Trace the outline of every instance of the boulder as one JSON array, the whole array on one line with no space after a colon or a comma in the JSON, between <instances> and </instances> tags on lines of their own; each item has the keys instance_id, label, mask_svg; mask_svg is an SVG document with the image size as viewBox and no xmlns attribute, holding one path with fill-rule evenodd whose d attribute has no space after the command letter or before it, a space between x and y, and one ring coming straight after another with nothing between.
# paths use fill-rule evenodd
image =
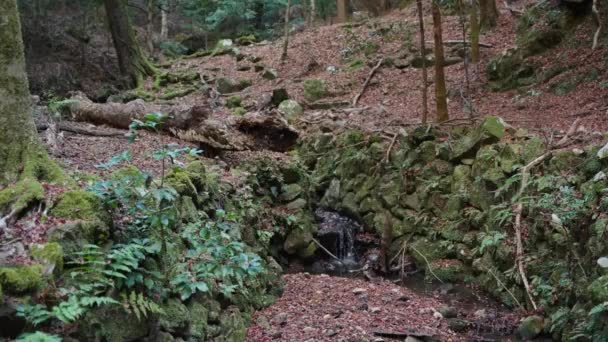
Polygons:
<instances>
[{"instance_id":1,"label":"boulder","mask_svg":"<svg viewBox=\"0 0 608 342\"><path fill-rule=\"evenodd\" d=\"M235 80L230 78L223 77L216 79L216 87L218 92L222 94L226 94L241 91L247 88L252 84L250 80L245 79Z\"/></svg>"},{"instance_id":2,"label":"boulder","mask_svg":"<svg viewBox=\"0 0 608 342\"><path fill-rule=\"evenodd\" d=\"M282 102L281 102L278 109L281 114L284 115L287 120L291 122L299 116L304 112L303 108L297 101L293 100L286 100Z\"/></svg>"},{"instance_id":3,"label":"boulder","mask_svg":"<svg viewBox=\"0 0 608 342\"><path fill-rule=\"evenodd\" d=\"M314 79L304 80L304 97L309 101L314 102L319 100L327 96L327 91L325 82L322 80Z\"/></svg>"},{"instance_id":4,"label":"boulder","mask_svg":"<svg viewBox=\"0 0 608 342\"><path fill-rule=\"evenodd\" d=\"M278 76L278 72L274 69L265 69L262 74L261 77L267 80L275 80Z\"/></svg>"},{"instance_id":5,"label":"boulder","mask_svg":"<svg viewBox=\"0 0 608 342\"><path fill-rule=\"evenodd\" d=\"M529 340L533 339L539 335L543 331L544 325L544 319L539 316L535 315L531 316L525 318L520 324L517 330L520 337L524 340Z\"/></svg>"}]
</instances>

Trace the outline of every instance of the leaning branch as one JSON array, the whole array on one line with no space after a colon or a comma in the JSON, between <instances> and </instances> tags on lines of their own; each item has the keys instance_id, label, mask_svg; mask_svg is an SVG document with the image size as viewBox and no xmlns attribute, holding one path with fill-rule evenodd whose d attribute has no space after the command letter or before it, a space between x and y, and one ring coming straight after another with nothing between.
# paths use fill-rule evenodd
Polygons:
<instances>
[{"instance_id":1,"label":"leaning branch","mask_svg":"<svg viewBox=\"0 0 608 342\"><path fill-rule=\"evenodd\" d=\"M378 62L368 75L362 87L361 91L357 94L353 100L352 105L354 107L356 107L361 97L366 90L371 80L377 71L382 65L384 61L384 58L380 58Z\"/></svg>"}]
</instances>

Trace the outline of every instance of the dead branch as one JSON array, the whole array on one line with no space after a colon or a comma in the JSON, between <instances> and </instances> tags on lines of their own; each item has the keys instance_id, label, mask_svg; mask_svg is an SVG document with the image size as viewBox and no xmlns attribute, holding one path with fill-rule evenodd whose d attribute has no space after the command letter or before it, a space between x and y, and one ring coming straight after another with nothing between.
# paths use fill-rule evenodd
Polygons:
<instances>
[{"instance_id":1,"label":"dead branch","mask_svg":"<svg viewBox=\"0 0 608 342\"><path fill-rule=\"evenodd\" d=\"M360 92L357 94L353 100L352 105L354 107L356 107L358 103L360 98L366 90L371 80L375 74L377 70L381 67L384 61L384 57L382 57L378 62L374 68L372 68L365 81Z\"/></svg>"},{"instance_id":2,"label":"dead branch","mask_svg":"<svg viewBox=\"0 0 608 342\"><path fill-rule=\"evenodd\" d=\"M592 50L595 50L597 47L600 34L603 27L603 25L598 8L597 0L593 0L592 7L592 12L593 12L596 23L598 26L596 30L594 35L593 40Z\"/></svg>"},{"instance_id":3,"label":"dead branch","mask_svg":"<svg viewBox=\"0 0 608 342\"><path fill-rule=\"evenodd\" d=\"M434 273L430 264L426 256L419 251L413 246L412 245L412 249L421 256L424 260L430 273L441 283L443 283L443 281Z\"/></svg>"},{"instance_id":4,"label":"dead branch","mask_svg":"<svg viewBox=\"0 0 608 342\"><path fill-rule=\"evenodd\" d=\"M336 256L332 253L326 248L317 240L314 238L312 238L312 241L320 248L325 252L331 257L341 263L343 262Z\"/></svg>"},{"instance_id":5,"label":"dead branch","mask_svg":"<svg viewBox=\"0 0 608 342\"><path fill-rule=\"evenodd\" d=\"M516 264L529 299L534 309L537 310L538 308L531 292L530 286L526 275L524 261L524 252L522 240L522 226L521 221L523 209L523 204L522 197L527 186L530 172L531 169L542 162L553 153L553 149L558 148L566 143L571 135L575 133L580 123L580 119L577 119L572 125L565 136L553 147L549 147L548 151L533 160L525 166L523 168L521 172L521 184L516 197L518 202L514 207L515 221Z\"/></svg>"},{"instance_id":6,"label":"dead branch","mask_svg":"<svg viewBox=\"0 0 608 342\"><path fill-rule=\"evenodd\" d=\"M399 135L398 133L395 133L392 139L388 149L387 151L386 158L386 162L390 162L390 154L395 144L396 140Z\"/></svg>"},{"instance_id":7,"label":"dead branch","mask_svg":"<svg viewBox=\"0 0 608 342\"><path fill-rule=\"evenodd\" d=\"M469 46L470 46L470 42L461 40L445 40L444 42L443 40L443 45L452 45L463 44ZM478 43L480 47L489 48L493 48L493 44L478 42L480 43ZM432 45L435 43L432 41L427 41L426 44L430 44Z\"/></svg>"}]
</instances>

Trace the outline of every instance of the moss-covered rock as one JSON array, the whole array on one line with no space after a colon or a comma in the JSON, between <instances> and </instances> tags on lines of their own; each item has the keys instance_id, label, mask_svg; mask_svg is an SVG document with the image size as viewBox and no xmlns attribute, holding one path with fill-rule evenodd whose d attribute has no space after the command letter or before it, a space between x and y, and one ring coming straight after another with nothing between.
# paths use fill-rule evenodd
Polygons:
<instances>
[{"instance_id":1,"label":"moss-covered rock","mask_svg":"<svg viewBox=\"0 0 608 342\"><path fill-rule=\"evenodd\" d=\"M303 251L307 249L312 241L313 235L310 228L305 226L303 226L291 230L291 232L287 236L283 244L283 249L289 254L294 254L299 252L297 251Z\"/></svg>"},{"instance_id":2,"label":"moss-covered rock","mask_svg":"<svg viewBox=\"0 0 608 342\"><path fill-rule=\"evenodd\" d=\"M321 80L315 79L304 80L304 97L309 101L317 101L327 96L327 91L325 82Z\"/></svg>"},{"instance_id":3,"label":"moss-covered rock","mask_svg":"<svg viewBox=\"0 0 608 342\"><path fill-rule=\"evenodd\" d=\"M230 109L243 106L242 105L242 97L237 95L232 95L234 96L230 96L226 101L226 107L230 108Z\"/></svg>"},{"instance_id":4,"label":"moss-covered rock","mask_svg":"<svg viewBox=\"0 0 608 342\"><path fill-rule=\"evenodd\" d=\"M498 91L502 91L516 88L522 86L532 84L535 80L535 67L524 59L525 54L519 49L509 49L502 54L492 59L488 64L487 69L488 79L493 90Z\"/></svg>"},{"instance_id":5,"label":"moss-covered rock","mask_svg":"<svg viewBox=\"0 0 608 342\"><path fill-rule=\"evenodd\" d=\"M93 194L89 192L81 190L76 190L63 193L59 198L51 210L50 215L58 218L62 218L74 220L78 220L93 221L97 219L109 224L111 220L100 199Z\"/></svg>"},{"instance_id":6,"label":"moss-covered rock","mask_svg":"<svg viewBox=\"0 0 608 342\"><path fill-rule=\"evenodd\" d=\"M96 341L94 340L111 341L133 341L140 340L149 335L149 328L147 320L139 320L128 314L121 306L102 306L87 313L85 317L79 321L79 330L83 340Z\"/></svg>"},{"instance_id":7,"label":"moss-covered rock","mask_svg":"<svg viewBox=\"0 0 608 342\"><path fill-rule=\"evenodd\" d=\"M245 341L247 330L247 322L243 317L239 309L235 306L231 306L224 310L220 316L221 336L221 341L232 342L236 342Z\"/></svg>"},{"instance_id":8,"label":"moss-covered rock","mask_svg":"<svg viewBox=\"0 0 608 342\"><path fill-rule=\"evenodd\" d=\"M437 260L445 258L448 254L448 250L442 246L436 241L432 241L427 238L423 237L421 238L419 237L412 242L409 246L410 253L409 254L413 257L415 262L418 267L426 269L429 263L430 264Z\"/></svg>"},{"instance_id":9,"label":"moss-covered rock","mask_svg":"<svg viewBox=\"0 0 608 342\"><path fill-rule=\"evenodd\" d=\"M450 259L443 259L432 262L430 267L432 272L427 269L425 273L425 279L428 281L433 281L437 278L444 282L455 282L462 281L466 275L466 268L462 261L458 260Z\"/></svg>"},{"instance_id":10,"label":"moss-covered rock","mask_svg":"<svg viewBox=\"0 0 608 342\"><path fill-rule=\"evenodd\" d=\"M178 299L170 299L161 306L164 314L160 316L159 322L161 330L172 333L183 334L187 331L188 326L191 319L190 312L186 306Z\"/></svg>"},{"instance_id":11,"label":"moss-covered rock","mask_svg":"<svg viewBox=\"0 0 608 342\"><path fill-rule=\"evenodd\" d=\"M519 335L522 339L527 341L533 339L539 335L543 331L544 327L544 320L542 317L534 315L536 316L530 316L525 318L520 324L517 331Z\"/></svg>"},{"instance_id":12,"label":"moss-covered rock","mask_svg":"<svg viewBox=\"0 0 608 342\"><path fill-rule=\"evenodd\" d=\"M34 265L30 266L0 267L0 284L6 293L18 295L37 290L37 289L41 287L43 283L42 270L42 266L38 265Z\"/></svg>"},{"instance_id":13,"label":"moss-covered rock","mask_svg":"<svg viewBox=\"0 0 608 342\"><path fill-rule=\"evenodd\" d=\"M301 115L302 115L304 111L303 107L296 101L294 100L285 100L280 103L279 108L279 112L283 114L287 120L291 122Z\"/></svg>"},{"instance_id":14,"label":"moss-covered rock","mask_svg":"<svg viewBox=\"0 0 608 342\"><path fill-rule=\"evenodd\" d=\"M43 273L47 275L54 272L58 274L62 273L63 267L64 255L62 246L58 243L54 242L50 242L40 246L36 245L31 248L30 255L39 263L43 266Z\"/></svg>"}]
</instances>

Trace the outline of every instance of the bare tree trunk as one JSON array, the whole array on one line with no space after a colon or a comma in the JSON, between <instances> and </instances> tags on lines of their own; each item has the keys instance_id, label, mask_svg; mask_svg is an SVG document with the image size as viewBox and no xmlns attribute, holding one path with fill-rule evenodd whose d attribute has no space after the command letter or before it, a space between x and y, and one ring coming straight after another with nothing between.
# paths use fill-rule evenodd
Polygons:
<instances>
[{"instance_id":1,"label":"bare tree trunk","mask_svg":"<svg viewBox=\"0 0 608 342\"><path fill-rule=\"evenodd\" d=\"M168 14L164 4L161 9L161 28L160 39L164 41L165 40L167 40L168 36Z\"/></svg>"},{"instance_id":2,"label":"bare tree trunk","mask_svg":"<svg viewBox=\"0 0 608 342\"><path fill-rule=\"evenodd\" d=\"M120 71L123 75L127 77L127 85L131 87L137 87L141 85L146 76L150 76L155 74L155 69L144 55L136 39L126 8L125 0L104 0L107 17L115 48L117 53Z\"/></svg>"},{"instance_id":3,"label":"bare tree trunk","mask_svg":"<svg viewBox=\"0 0 608 342\"><path fill-rule=\"evenodd\" d=\"M472 106L472 100L470 88L469 65L469 54L467 40L467 32L466 13L467 9L464 0L459 0L459 16L461 27L464 52L464 56L465 82L466 96L462 96L463 100L465 103L465 110L468 110L469 114L468 116L472 121L474 110Z\"/></svg>"},{"instance_id":4,"label":"bare tree trunk","mask_svg":"<svg viewBox=\"0 0 608 342\"><path fill-rule=\"evenodd\" d=\"M154 10L155 0L147 0L147 11L146 34L146 42L149 53L152 54L154 51L153 32L153 28Z\"/></svg>"},{"instance_id":5,"label":"bare tree trunk","mask_svg":"<svg viewBox=\"0 0 608 342\"><path fill-rule=\"evenodd\" d=\"M423 80L422 87L422 123L426 125L428 118L428 78L426 62L426 46L425 42L424 21L423 11L422 0L416 0L417 4L419 22L420 32L420 47L422 62L422 76Z\"/></svg>"},{"instance_id":6,"label":"bare tree trunk","mask_svg":"<svg viewBox=\"0 0 608 342\"><path fill-rule=\"evenodd\" d=\"M497 22L498 15L499 15L497 7L495 0L479 0L480 8L480 24L482 28L490 28L496 26Z\"/></svg>"},{"instance_id":7,"label":"bare tree trunk","mask_svg":"<svg viewBox=\"0 0 608 342\"><path fill-rule=\"evenodd\" d=\"M284 38L283 51L281 57L281 61L283 62L287 59L288 55L289 35L289 23L291 7L291 0L288 0L285 15L285 27Z\"/></svg>"},{"instance_id":8,"label":"bare tree trunk","mask_svg":"<svg viewBox=\"0 0 608 342\"><path fill-rule=\"evenodd\" d=\"M338 22L342 23L347 21L347 11L346 0L337 0L337 12Z\"/></svg>"},{"instance_id":9,"label":"bare tree trunk","mask_svg":"<svg viewBox=\"0 0 608 342\"><path fill-rule=\"evenodd\" d=\"M316 21L316 0L310 0L310 7L309 22L309 26L313 26Z\"/></svg>"},{"instance_id":10,"label":"bare tree trunk","mask_svg":"<svg viewBox=\"0 0 608 342\"><path fill-rule=\"evenodd\" d=\"M479 61L479 44L480 28L479 17L478 0L472 0L471 4L470 13L470 29L471 51L471 62L476 65Z\"/></svg>"},{"instance_id":11,"label":"bare tree trunk","mask_svg":"<svg viewBox=\"0 0 608 342\"><path fill-rule=\"evenodd\" d=\"M442 22L440 9L436 1L432 1L432 13L434 29L434 44L435 66L435 92L437 112L437 122L441 123L449 119L447 104L447 94L444 70L444 54L442 32Z\"/></svg>"}]
</instances>

